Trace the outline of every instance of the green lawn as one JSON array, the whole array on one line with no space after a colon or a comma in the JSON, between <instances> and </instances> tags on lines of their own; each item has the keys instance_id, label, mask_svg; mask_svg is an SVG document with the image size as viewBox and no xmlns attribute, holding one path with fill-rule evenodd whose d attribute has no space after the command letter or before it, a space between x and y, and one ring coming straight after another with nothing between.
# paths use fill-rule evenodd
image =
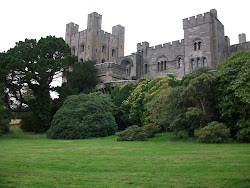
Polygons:
<instances>
[{"instance_id":1,"label":"green lawn","mask_svg":"<svg viewBox=\"0 0 250 188\"><path fill-rule=\"evenodd\" d=\"M250 144L241 144L237 143L229 144L200 144L193 141L182 142L171 139L171 134L161 133L156 137L144 142L116 142L116 136L101 138L96 138L81 140L52 140L48 139L44 136L31 136L27 135L13 136L0 137L0 187L89 187L185 187L250 187Z\"/></svg>"}]
</instances>

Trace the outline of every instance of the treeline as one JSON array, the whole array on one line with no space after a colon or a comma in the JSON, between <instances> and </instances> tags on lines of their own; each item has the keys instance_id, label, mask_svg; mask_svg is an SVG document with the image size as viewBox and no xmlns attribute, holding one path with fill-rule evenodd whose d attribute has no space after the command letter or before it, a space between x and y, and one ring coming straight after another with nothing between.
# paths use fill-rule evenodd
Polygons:
<instances>
[{"instance_id":1,"label":"treeline","mask_svg":"<svg viewBox=\"0 0 250 188\"><path fill-rule=\"evenodd\" d=\"M213 143L226 142L231 138L246 142L250 142L250 52L240 51L234 54L225 62L218 64L216 72L206 67L199 68L184 77L180 80L171 74L164 77L158 77L152 80L141 79L135 82L124 85L118 85L112 90L110 95L106 95L96 92L95 87L98 82L93 61L78 63L76 57L71 55L69 46L60 38L50 36L37 41L27 39L6 52L0 53L0 117L0 135L9 132L8 125L11 116L11 112L22 119L21 126L22 130L39 133L46 132L49 138L79 139L91 137L107 136L114 134L118 131L118 140L144 140L158 132L172 132L176 138L191 137L196 136L200 142L209 142ZM51 83L61 72L68 81L60 87L52 87ZM51 90L58 92L59 98L53 100L50 95Z\"/></svg>"}]
</instances>

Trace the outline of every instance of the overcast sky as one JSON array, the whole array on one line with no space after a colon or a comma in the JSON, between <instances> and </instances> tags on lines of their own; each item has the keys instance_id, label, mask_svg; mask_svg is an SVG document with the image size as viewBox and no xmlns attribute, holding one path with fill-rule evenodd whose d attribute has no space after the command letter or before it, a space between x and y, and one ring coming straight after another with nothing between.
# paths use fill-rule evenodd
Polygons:
<instances>
[{"instance_id":1,"label":"overcast sky","mask_svg":"<svg viewBox=\"0 0 250 188\"><path fill-rule=\"evenodd\" d=\"M242 33L246 33L248 42L250 35L249 14L250 0L211 0L207 1L199 0L1 0L0 7L1 7L0 14L1 21L0 38L0 52L6 51L15 46L15 42L22 41L26 38L39 40L41 37L45 37L49 35L65 38L66 23L73 22L79 25L79 31L86 29L87 25L87 15L93 12L97 12L102 15L102 29L111 33L112 27L119 24L125 27L125 55L129 55L136 50L136 44L147 40L152 46L178 40L183 39L184 35L182 25L182 19L186 18L210 11L210 9L216 9L218 14L218 18L224 25L225 31L225 35L229 37L232 45L238 43L238 34Z\"/></svg>"}]
</instances>

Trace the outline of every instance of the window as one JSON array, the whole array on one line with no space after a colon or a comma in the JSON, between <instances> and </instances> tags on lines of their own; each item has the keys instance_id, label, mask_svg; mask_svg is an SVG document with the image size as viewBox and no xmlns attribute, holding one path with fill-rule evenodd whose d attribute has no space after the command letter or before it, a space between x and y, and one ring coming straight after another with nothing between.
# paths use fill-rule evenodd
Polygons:
<instances>
[{"instance_id":1,"label":"window","mask_svg":"<svg viewBox=\"0 0 250 188\"><path fill-rule=\"evenodd\" d=\"M191 61L191 67L194 71L195 67L195 62L193 58Z\"/></svg>"},{"instance_id":2,"label":"window","mask_svg":"<svg viewBox=\"0 0 250 188\"><path fill-rule=\"evenodd\" d=\"M82 44L81 43L80 50L81 53L85 51L85 46L86 45Z\"/></svg>"},{"instance_id":3,"label":"window","mask_svg":"<svg viewBox=\"0 0 250 188\"><path fill-rule=\"evenodd\" d=\"M164 61L164 70L167 70L167 61Z\"/></svg>"},{"instance_id":4,"label":"window","mask_svg":"<svg viewBox=\"0 0 250 188\"><path fill-rule=\"evenodd\" d=\"M83 62L83 59L81 57L80 62Z\"/></svg>"},{"instance_id":5,"label":"window","mask_svg":"<svg viewBox=\"0 0 250 188\"><path fill-rule=\"evenodd\" d=\"M177 68L180 68L181 66L181 57L179 57L177 61Z\"/></svg>"},{"instance_id":6,"label":"window","mask_svg":"<svg viewBox=\"0 0 250 188\"><path fill-rule=\"evenodd\" d=\"M106 62L106 60L104 59L102 59L102 63Z\"/></svg>"},{"instance_id":7,"label":"window","mask_svg":"<svg viewBox=\"0 0 250 188\"><path fill-rule=\"evenodd\" d=\"M149 65L145 64L145 73L149 72L148 71L148 66Z\"/></svg>"},{"instance_id":8,"label":"window","mask_svg":"<svg viewBox=\"0 0 250 188\"><path fill-rule=\"evenodd\" d=\"M72 47L71 53L73 54L71 55L77 55L75 54L76 52L75 47Z\"/></svg>"},{"instance_id":9,"label":"window","mask_svg":"<svg viewBox=\"0 0 250 188\"><path fill-rule=\"evenodd\" d=\"M161 61L161 71L163 71L163 61Z\"/></svg>"},{"instance_id":10,"label":"window","mask_svg":"<svg viewBox=\"0 0 250 188\"><path fill-rule=\"evenodd\" d=\"M158 66L157 70L160 71L160 62L158 62Z\"/></svg>"},{"instance_id":11,"label":"window","mask_svg":"<svg viewBox=\"0 0 250 188\"><path fill-rule=\"evenodd\" d=\"M197 43L195 41L194 46L194 51L198 50L197 49Z\"/></svg>"},{"instance_id":12,"label":"window","mask_svg":"<svg viewBox=\"0 0 250 188\"><path fill-rule=\"evenodd\" d=\"M197 67L201 67L201 62L199 57L197 60Z\"/></svg>"},{"instance_id":13,"label":"window","mask_svg":"<svg viewBox=\"0 0 250 188\"><path fill-rule=\"evenodd\" d=\"M115 55L115 51L116 50L112 49L112 57L116 56Z\"/></svg>"},{"instance_id":14,"label":"window","mask_svg":"<svg viewBox=\"0 0 250 188\"><path fill-rule=\"evenodd\" d=\"M198 50L201 50L201 42L199 40L198 45Z\"/></svg>"},{"instance_id":15,"label":"window","mask_svg":"<svg viewBox=\"0 0 250 188\"><path fill-rule=\"evenodd\" d=\"M102 47L102 53L105 54L106 54L106 46L104 44Z\"/></svg>"},{"instance_id":16,"label":"window","mask_svg":"<svg viewBox=\"0 0 250 188\"><path fill-rule=\"evenodd\" d=\"M205 56L203 59L203 66L207 67L207 60Z\"/></svg>"}]
</instances>

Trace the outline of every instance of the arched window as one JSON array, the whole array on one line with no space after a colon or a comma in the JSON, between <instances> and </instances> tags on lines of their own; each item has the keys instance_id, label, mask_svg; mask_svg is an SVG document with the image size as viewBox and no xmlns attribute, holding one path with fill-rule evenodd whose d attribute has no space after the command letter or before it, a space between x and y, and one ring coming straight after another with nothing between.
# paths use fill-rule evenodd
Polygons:
<instances>
[{"instance_id":1,"label":"arched window","mask_svg":"<svg viewBox=\"0 0 250 188\"><path fill-rule=\"evenodd\" d=\"M77 55L75 54L76 52L75 47L72 47L71 51L72 55Z\"/></svg>"},{"instance_id":2,"label":"arched window","mask_svg":"<svg viewBox=\"0 0 250 188\"><path fill-rule=\"evenodd\" d=\"M180 68L181 66L181 57L179 57L177 61L177 68Z\"/></svg>"},{"instance_id":3,"label":"arched window","mask_svg":"<svg viewBox=\"0 0 250 188\"><path fill-rule=\"evenodd\" d=\"M167 70L167 61L164 61L164 70Z\"/></svg>"},{"instance_id":4,"label":"arched window","mask_svg":"<svg viewBox=\"0 0 250 188\"><path fill-rule=\"evenodd\" d=\"M83 62L83 59L81 57L80 62Z\"/></svg>"},{"instance_id":5,"label":"arched window","mask_svg":"<svg viewBox=\"0 0 250 188\"><path fill-rule=\"evenodd\" d=\"M149 65L145 64L145 73L148 73L148 66Z\"/></svg>"},{"instance_id":6,"label":"arched window","mask_svg":"<svg viewBox=\"0 0 250 188\"><path fill-rule=\"evenodd\" d=\"M197 58L197 67L201 67L201 63L200 58Z\"/></svg>"},{"instance_id":7,"label":"arched window","mask_svg":"<svg viewBox=\"0 0 250 188\"><path fill-rule=\"evenodd\" d=\"M107 49L105 45L103 45L102 48L102 53L105 54L106 54L106 49Z\"/></svg>"},{"instance_id":8,"label":"arched window","mask_svg":"<svg viewBox=\"0 0 250 188\"><path fill-rule=\"evenodd\" d=\"M198 45L198 50L201 50L201 42L199 40Z\"/></svg>"},{"instance_id":9,"label":"arched window","mask_svg":"<svg viewBox=\"0 0 250 188\"><path fill-rule=\"evenodd\" d=\"M158 62L158 66L157 70L160 71L160 62Z\"/></svg>"},{"instance_id":10,"label":"arched window","mask_svg":"<svg viewBox=\"0 0 250 188\"><path fill-rule=\"evenodd\" d=\"M164 63L165 62L161 61L161 71L163 71Z\"/></svg>"},{"instance_id":11,"label":"arched window","mask_svg":"<svg viewBox=\"0 0 250 188\"><path fill-rule=\"evenodd\" d=\"M195 62L193 58L191 61L191 67L194 71L195 67Z\"/></svg>"},{"instance_id":12,"label":"arched window","mask_svg":"<svg viewBox=\"0 0 250 188\"><path fill-rule=\"evenodd\" d=\"M102 59L102 63L106 62L106 60L104 59Z\"/></svg>"},{"instance_id":13,"label":"arched window","mask_svg":"<svg viewBox=\"0 0 250 188\"><path fill-rule=\"evenodd\" d=\"M203 59L203 66L207 67L208 65L207 64L207 60L205 56Z\"/></svg>"},{"instance_id":14,"label":"arched window","mask_svg":"<svg viewBox=\"0 0 250 188\"><path fill-rule=\"evenodd\" d=\"M80 50L81 53L85 51L85 46L86 45L82 44L81 43Z\"/></svg>"},{"instance_id":15,"label":"arched window","mask_svg":"<svg viewBox=\"0 0 250 188\"><path fill-rule=\"evenodd\" d=\"M115 57L115 49L112 49L112 57Z\"/></svg>"},{"instance_id":16,"label":"arched window","mask_svg":"<svg viewBox=\"0 0 250 188\"><path fill-rule=\"evenodd\" d=\"M195 41L194 46L194 51L198 50L197 49L197 43Z\"/></svg>"}]
</instances>

